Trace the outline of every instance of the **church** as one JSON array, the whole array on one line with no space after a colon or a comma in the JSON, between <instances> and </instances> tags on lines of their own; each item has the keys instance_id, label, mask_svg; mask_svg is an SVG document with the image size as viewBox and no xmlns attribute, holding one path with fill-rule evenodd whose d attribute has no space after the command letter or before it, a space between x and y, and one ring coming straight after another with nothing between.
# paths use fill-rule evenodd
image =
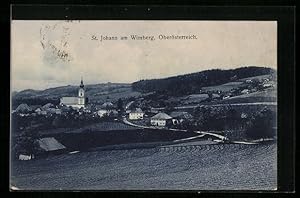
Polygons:
<instances>
[{"instance_id":1,"label":"church","mask_svg":"<svg viewBox=\"0 0 300 198\"><path fill-rule=\"evenodd\" d=\"M81 78L81 82L78 91L78 97L62 97L60 100L60 105L64 105L70 107L71 105L71 107L80 109L81 108L85 108L85 93L83 81Z\"/></svg>"}]
</instances>

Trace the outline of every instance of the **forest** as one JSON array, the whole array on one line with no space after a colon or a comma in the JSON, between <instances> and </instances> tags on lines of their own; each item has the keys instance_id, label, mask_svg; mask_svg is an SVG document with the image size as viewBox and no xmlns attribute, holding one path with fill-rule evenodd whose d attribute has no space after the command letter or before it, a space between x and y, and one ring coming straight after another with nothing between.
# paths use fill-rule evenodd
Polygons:
<instances>
[{"instance_id":1,"label":"forest","mask_svg":"<svg viewBox=\"0 0 300 198\"><path fill-rule=\"evenodd\" d=\"M253 66L249 67L243 67L236 69L224 70L218 69L208 70L196 73L182 75L161 79L141 80L132 84L133 91L143 92L141 93L154 92L161 93L165 95L178 96L186 95L194 93L199 93L202 87L213 86L222 84L234 81L245 78L262 75L271 74L276 74L276 71L273 69L265 67L258 67Z\"/></svg>"}]
</instances>

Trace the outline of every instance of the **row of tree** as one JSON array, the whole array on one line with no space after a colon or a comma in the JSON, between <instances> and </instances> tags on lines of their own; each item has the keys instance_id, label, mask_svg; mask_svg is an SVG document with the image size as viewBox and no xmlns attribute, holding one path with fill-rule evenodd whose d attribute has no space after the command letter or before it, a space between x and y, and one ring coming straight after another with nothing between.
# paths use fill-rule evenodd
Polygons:
<instances>
[{"instance_id":1,"label":"row of tree","mask_svg":"<svg viewBox=\"0 0 300 198\"><path fill-rule=\"evenodd\" d=\"M264 108L261 110L251 114L240 113L230 106L215 107L201 106L203 107L198 107L194 110L193 115L194 115L193 119L185 120L179 125L176 127L183 129L187 129L191 131L197 130L212 131L224 131L229 130L240 131L244 134L244 138L251 139L268 138L276 136L276 112L268 108Z\"/></svg>"}]
</instances>

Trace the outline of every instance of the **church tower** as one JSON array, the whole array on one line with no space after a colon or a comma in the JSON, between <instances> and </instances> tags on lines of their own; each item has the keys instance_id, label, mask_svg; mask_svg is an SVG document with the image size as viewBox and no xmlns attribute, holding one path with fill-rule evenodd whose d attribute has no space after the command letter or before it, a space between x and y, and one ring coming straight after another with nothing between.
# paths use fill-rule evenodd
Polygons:
<instances>
[{"instance_id":1,"label":"church tower","mask_svg":"<svg viewBox=\"0 0 300 198\"><path fill-rule=\"evenodd\" d=\"M82 78L81 77L81 81L78 92L78 105L80 108L85 106L85 95L84 86Z\"/></svg>"}]
</instances>

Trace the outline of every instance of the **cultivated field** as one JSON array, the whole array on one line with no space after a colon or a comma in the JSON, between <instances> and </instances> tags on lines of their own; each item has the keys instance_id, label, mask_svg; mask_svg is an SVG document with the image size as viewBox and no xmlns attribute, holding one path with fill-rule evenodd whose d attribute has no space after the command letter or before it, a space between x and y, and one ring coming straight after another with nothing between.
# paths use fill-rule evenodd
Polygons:
<instances>
[{"instance_id":1,"label":"cultivated field","mask_svg":"<svg viewBox=\"0 0 300 198\"><path fill-rule=\"evenodd\" d=\"M246 94L241 95L232 97L221 101L217 103L224 104L229 104L240 103L244 103L263 102L277 102L277 90L273 88L270 88L263 91Z\"/></svg>"},{"instance_id":2,"label":"cultivated field","mask_svg":"<svg viewBox=\"0 0 300 198\"><path fill-rule=\"evenodd\" d=\"M71 154L67 154L29 161L20 162L15 162L12 170L11 185L26 190L38 190L55 189L70 190L75 189L90 190L149 190L153 189L166 190L249 190L253 189L268 190L272 190L276 189L277 181L277 167L276 152L277 148L276 143L266 143L254 145L228 144L202 145L169 145L165 147L157 147L145 149L130 149L101 151L101 150Z\"/></svg>"},{"instance_id":3,"label":"cultivated field","mask_svg":"<svg viewBox=\"0 0 300 198\"><path fill-rule=\"evenodd\" d=\"M65 128L53 129L43 130L39 131L41 135L47 135L65 133L82 133L86 131L86 130L97 131L111 131L120 130L124 131L129 130L133 130L137 128L125 124L121 122L113 121L104 121L95 124L91 124L80 128Z\"/></svg>"},{"instance_id":4,"label":"cultivated field","mask_svg":"<svg viewBox=\"0 0 300 198\"><path fill-rule=\"evenodd\" d=\"M202 90L205 91L220 91L227 92L231 90L232 89L242 87L240 86L244 83L240 82L231 82L224 84L215 86L203 87Z\"/></svg>"}]
</instances>

